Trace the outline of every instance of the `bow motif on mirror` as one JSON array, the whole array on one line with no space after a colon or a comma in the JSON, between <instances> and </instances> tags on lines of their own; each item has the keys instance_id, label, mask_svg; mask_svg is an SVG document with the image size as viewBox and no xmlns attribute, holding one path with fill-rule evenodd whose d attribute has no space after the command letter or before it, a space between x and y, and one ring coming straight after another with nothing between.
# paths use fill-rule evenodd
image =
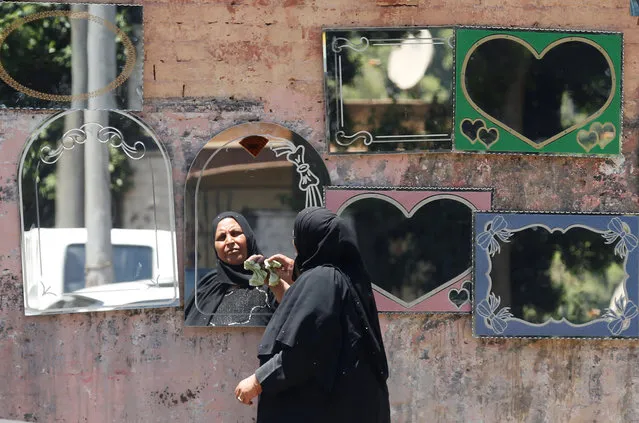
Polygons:
<instances>
[{"instance_id":1,"label":"bow motif on mirror","mask_svg":"<svg viewBox=\"0 0 639 423\"><path fill-rule=\"evenodd\" d=\"M496 238L504 242L508 242L513 233L507 230L507 221L501 216L497 216L487 225L488 229L477 236L476 240L478 245L484 250L485 250L492 256L500 251L500 245Z\"/></svg>"},{"instance_id":2,"label":"bow motif on mirror","mask_svg":"<svg viewBox=\"0 0 639 423\"><path fill-rule=\"evenodd\" d=\"M622 258L624 258L639 245L639 240L636 236L632 234L629 226L617 217L613 217L607 226L608 230L601 235L606 239L606 244L611 244L619 238L619 242L615 245L614 253L618 255Z\"/></svg>"},{"instance_id":3,"label":"bow motif on mirror","mask_svg":"<svg viewBox=\"0 0 639 423\"><path fill-rule=\"evenodd\" d=\"M602 317L609 320L608 327L609 331L615 336L619 335L629 327L632 319L636 317L639 313L637 306L631 301L627 300L626 296L624 295L615 300L615 308L606 310Z\"/></svg>"},{"instance_id":4,"label":"bow motif on mirror","mask_svg":"<svg viewBox=\"0 0 639 423\"><path fill-rule=\"evenodd\" d=\"M279 157L286 154L286 159L294 165L299 176L298 188L306 193L306 198L305 207L322 206L322 198L319 188L320 180L311 170L309 165L305 161L305 147L302 145L295 146L291 141L282 141L280 145L276 145L271 147L276 156Z\"/></svg>"},{"instance_id":5,"label":"bow motif on mirror","mask_svg":"<svg viewBox=\"0 0 639 423\"><path fill-rule=\"evenodd\" d=\"M496 297L494 293L490 293L489 297L483 300L477 305L476 310L477 314L484 317L484 321L487 326L492 329L495 333L500 334L504 332L508 325L508 321L514 316L510 312L510 307L504 307L496 313L495 312L499 306L500 302L500 297Z\"/></svg>"}]
</instances>

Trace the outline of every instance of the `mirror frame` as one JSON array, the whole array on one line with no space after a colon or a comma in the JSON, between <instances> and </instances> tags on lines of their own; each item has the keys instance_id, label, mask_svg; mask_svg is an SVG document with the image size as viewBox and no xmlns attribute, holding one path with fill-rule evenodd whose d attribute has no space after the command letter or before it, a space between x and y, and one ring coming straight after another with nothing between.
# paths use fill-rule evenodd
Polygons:
<instances>
[{"instance_id":1,"label":"mirror frame","mask_svg":"<svg viewBox=\"0 0 639 423\"><path fill-rule=\"evenodd\" d=\"M460 88L456 91L455 110L454 150L468 152L487 152L540 153L585 156L618 155L621 151L621 141L623 137L622 119L623 41L623 33L619 32L572 31L560 30L483 27L458 27L456 37L456 85ZM471 55L480 44L496 38L508 39L526 47L539 59L548 51L556 46L568 41L582 41L592 45L600 51L611 66L612 91L607 103L597 112L584 121L569 128L541 143L535 143L497 120L479 108L468 95L465 82L466 66ZM616 132L614 138L607 143L598 141L593 147L580 144L578 136L596 133L592 125L597 123L601 125L612 124ZM487 144L477 138L473 140L461 130L464 122L484 126L489 131L495 131L497 138L493 143Z\"/></svg>"},{"instance_id":2,"label":"mirror frame","mask_svg":"<svg viewBox=\"0 0 639 423\"><path fill-rule=\"evenodd\" d=\"M639 338L639 316L635 305L639 303L639 248L626 241L632 238L637 239L639 232L639 215L628 214L563 213L506 211L492 212L474 211L473 216L474 235L473 250L473 275L475 291L473 298L473 337L517 337L536 338L545 337L564 338L568 337L591 338ZM533 227L540 227L552 232L559 231L564 232L573 227L580 227L602 235L607 239L612 239L610 248L619 256L624 258L626 276L625 287L627 298L623 314L604 315L585 324L574 324L564 319L560 320L550 319L541 324L531 323L511 315L508 307L500 307L500 299L491 291L492 281L490 275L491 257L499 251L499 244L505 242L516 232ZM622 223L628 225L630 233L623 233L620 229ZM499 325L492 325L493 319L499 320ZM621 324L626 322L630 325L624 328Z\"/></svg>"},{"instance_id":3,"label":"mirror frame","mask_svg":"<svg viewBox=\"0 0 639 423\"><path fill-rule=\"evenodd\" d=\"M362 199L375 198L392 204L408 218L412 217L422 206L443 199L455 200L468 207L471 213L475 210L492 209L493 188L456 188L422 187L369 187L327 186L325 190L326 207L339 215L350 205ZM391 294L373 283L374 294L379 312L416 312L431 313L440 312L467 313L471 312L472 285L472 265L463 272L414 300L407 302ZM467 300L458 305L453 302L451 296L466 294ZM471 256L468 261L472 263Z\"/></svg>"}]
</instances>

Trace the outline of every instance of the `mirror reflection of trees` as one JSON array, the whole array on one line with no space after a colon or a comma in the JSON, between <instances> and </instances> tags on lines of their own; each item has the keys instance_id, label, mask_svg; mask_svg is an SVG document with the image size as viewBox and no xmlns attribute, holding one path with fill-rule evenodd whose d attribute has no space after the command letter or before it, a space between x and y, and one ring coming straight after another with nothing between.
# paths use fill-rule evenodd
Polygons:
<instances>
[{"instance_id":1,"label":"mirror reflection of trees","mask_svg":"<svg viewBox=\"0 0 639 423\"><path fill-rule=\"evenodd\" d=\"M453 51L447 40L453 36L453 30L449 28L432 28L427 30L387 30L329 31L327 39L327 103L330 109L331 148L336 151L387 151L451 149L451 141L380 143L374 143L366 148L358 141L350 147L338 146L334 141L337 132L342 130L348 135L363 131L385 136L402 135L450 134L452 129L452 81ZM329 44L336 38L348 39L353 45L360 45L362 36L370 40L370 46L360 52L344 47L341 51L341 71L344 126L340 127L336 102L338 94L339 74L335 74L335 58ZM440 44L419 44L416 37L430 37L443 40ZM420 75L411 75L411 71L423 65Z\"/></svg>"},{"instance_id":2,"label":"mirror reflection of trees","mask_svg":"<svg viewBox=\"0 0 639 423\"><path fill-rule=\"evenodd\" d=\"M584 228L571 228L564 234L558 231L552 233L541 227L536 227L515 232L507 243L500 243L501 251L491 258L492 268L490 275L492 282L492 292L501 298L501 306L509 306L514 316L532 323L542 323L550 319L559 320L565 318L573 324L585 323L601 317L610 305L610 301L616 288L624 281L625 275L623 259L614 254L614 245L607 244L601 234Z\"/></svg>"},{"instance_id":3,"label":"mirror reflection of trees","mask_svg":"<svg viewBox=\"0 0 639 423\"><path fill-rule=\"evenodd\" d=\"M107 72L114 75L107 84L123 71L127 58L122 40L102 24L91 22L89 26L86 19L69 19L66 15L41 19L25 23L10 33L0 46L0 61L8 74L25 87L47 94L71 96L87 92L86 82L82 84L90 70L90 65L87 61L87 49L91 48L89 38L94 37L112 43L115 50L113 68ZM103 5L0 2L0 33L17 19L27 17L40 12L59 11L88 12L113 23L125 33L136 47L137 61L135 68L128 80L114 90L116 103L120 109L140 109L142 104L141 94L142 42L142 7ZM0 80L0 103L9 107L68 108L69 103L32 97L14 89ZM105 62L101 60L99 65L105 67Z\"/></svg>"},{"instance_id":4,"label":"mirror reflection of trees","mask_svg":"<svg viewBox=\"0 0 639 423\"><path fill-rule=\"evenodd\" d=\"M586 42L576 41L565 42L554 47L539 60L525 45L506 39L493 39L480 44L469 58L465 72L465 82L468 95L483 111L536 143L540 143L585 120L604 106L613 90L611 68L605 56L594 46Z\"/></svg>"},{"instance_id":5,"label":"mirror reflection of trees","mask_svg":"<svg viewBox=\"0 0 639 423\"><path fill-rule=\"evenodd\" d=\"M383 200L372 198L363 198L352 203L343 211L342 216L349 220L356 231L358 242L363 258L374 284L404 301L409 302L422 296L469 269L471 264L471 242L472 210L461 202L450 199L438 199L424 205L409 219L394 205Z\"/></svg>"}]
</instances>

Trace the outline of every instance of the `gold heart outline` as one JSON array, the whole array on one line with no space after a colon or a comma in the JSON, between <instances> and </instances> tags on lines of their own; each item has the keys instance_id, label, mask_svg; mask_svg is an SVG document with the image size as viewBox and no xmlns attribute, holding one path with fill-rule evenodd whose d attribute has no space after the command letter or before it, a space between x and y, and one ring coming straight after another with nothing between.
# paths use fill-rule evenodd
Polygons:
<instances>
[{"instance_id":1,"label":"gold heart outline","mask_svg":"<svg viewBox=\"0 0 639 423\"><path fill-rule=\"evenodd\" d=\"M578 144L588 153L596 146L599 146L599 139L598 134L597 132L592 130L592 125L591 125L590 129L587 130L583 129L579 130L576 135L576 139ZM580 138L581 134L585 134L587 135L591 133L594 133L595 137L595 143L590 146L589 147L581 142Z\"/></svg>"},{"instance_id":2,"label":"gold heart outline","mask_svg":"<svg viewBox=\"0 0 639 423\"><path fill-rule=\"evenodd\" d=\"M611 125L613 130L613 137L609 140L605 141L600 138L598 143L599 145L602 149L604 148L617 137L617 134L615 125L611 122L606 122L602 124L602 129L607 125Z\"/></svg>"},{"instance_id":3,"label":"gold heart outline","mask_svg":"<svg viewBox=\"0 0 639 423\"><path fill-rule=\"evenodd\" d=\"M598 146L603 149L611 142L616 138L616 128L612 122L607 122L603 123L597 122L593 122L588 130L583 129L577 132L576 138L577 142L586 152L590 152L590 150L596 146ZM598 123L602 128L607 125L611 125L613 130L613 136L611 139L604 142L599 136L599 132L592 128ZM595 134L597 139L596 143L589 148L580 142L579 138L580 134L585 133L587 134L592 132L596 133Z\"/></svg>"},{"instance_id":4,"label":"gold heart outline","mask_svg":"<svg viewBox=\"0 0 639 423\"><path fill-rule=\"evenodd\" d=\"M481 39L474 44L466 53L462 67L461 76L461 81L462 89L465 98L476 111L517 138L525 142L538 150L553 142L578 128L583 127L600 116L607 108L611 103L616 94L617 88L617 77L615 71L614 64L606 51L597 43L589 39L581 37L570 37L562 38L553 42L544 48L540 53L526 41L514 36L505 34L498 34L489 36ZM516 42L528 49L535 57L538 60L542 59L547 52L558 45L569 42L582 42L590 45L596 48L604 57L608 64L611 71L611 90L610 95L605 104L596 112L583 121L570 127L541 143L536 143L521 134L490 115L484 111L473 101L468 93L466 85L466 70L470 57L479 46L494 39L505 39Z\"/></svg>"},{"instance_id":5,"label":"gold heart outline","mask_svg":"<svg viewBox=\"0 0 639 423\"><path fill-rule=\"evenodd\" d=\"M478 141L486 147L486 149L489 149L500 140L500 132L498 128L494 127L490 127L485 126L484 128L480 128L477 132L478 133L477 140ZM493 129L496 130L497 134L495 141L489 145L485 143L482 139L479 138L479 130L480 130L483 129L487 132L488 132Z\"/></svg>"},{"instance_id":6,"label":"gold heart outline","mask_svg":"<svg viewBox=\"0 0 639 423\"><path fill-rule=\"evenodd\" d=\"M461 121L460 126L460 131L465 138L471 141L472 145L473 144L478 140L477 135L474 140L473 138L472 141L469 136L465 134L462 128L463 123L466 121L470 121L472 125L473 125L479 121L481 121L482 122L484 126L482 127L486 127L486 122L481 118L475 119L465 118ZM485 145L483 142L481 143Z\"/></svg>"}]
</instances>

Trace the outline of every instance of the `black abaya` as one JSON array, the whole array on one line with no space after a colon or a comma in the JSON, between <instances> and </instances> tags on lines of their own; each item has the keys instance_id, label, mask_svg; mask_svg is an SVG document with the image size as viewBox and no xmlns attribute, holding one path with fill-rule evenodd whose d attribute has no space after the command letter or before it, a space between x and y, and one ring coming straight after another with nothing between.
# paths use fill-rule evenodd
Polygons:
<instances>
[{"instance_id":1,"label":"black abaya","mask_svg":"<svg viewBox=\"0 0 639 423\"><path fill-rule=\"evenodd\" d=\"M265 326L276 307L276 303L273 295L268 289L260 287L256 288L249 285L252 272L243 268L243 265L231 265L222 261L215 252L217 260L217 265L215 269L200 279L196 285L195 291L185 304L185 326L230 326L234 325L243 326ZM219 222L226 218L233 218L240 226L245 236L247 245L247 256L261 254L252 228L241 214L233 212L223 212L212 221L213 245L215 241L215 235ZM221 308L225 312L217 314Z\"/></svg>"},{"instance_id":2,"label":"black abaya","mask_svg":"<svg viewBox=\"0 0 639 423\"><path fill-rule=\"evenodd\" d=\"M390 423L388 391L386 384L388 369L376 309L368 276L362 264L352 231L345 225L344 221L325 209L311 208L301 212L295 223L295 243L298 250L296 262L301 275L288 290L268 325L258 352L262 366L255 373L262 387L257 416L257 423L319 422L342 423Z\"/></svg>"}]
</instances>

